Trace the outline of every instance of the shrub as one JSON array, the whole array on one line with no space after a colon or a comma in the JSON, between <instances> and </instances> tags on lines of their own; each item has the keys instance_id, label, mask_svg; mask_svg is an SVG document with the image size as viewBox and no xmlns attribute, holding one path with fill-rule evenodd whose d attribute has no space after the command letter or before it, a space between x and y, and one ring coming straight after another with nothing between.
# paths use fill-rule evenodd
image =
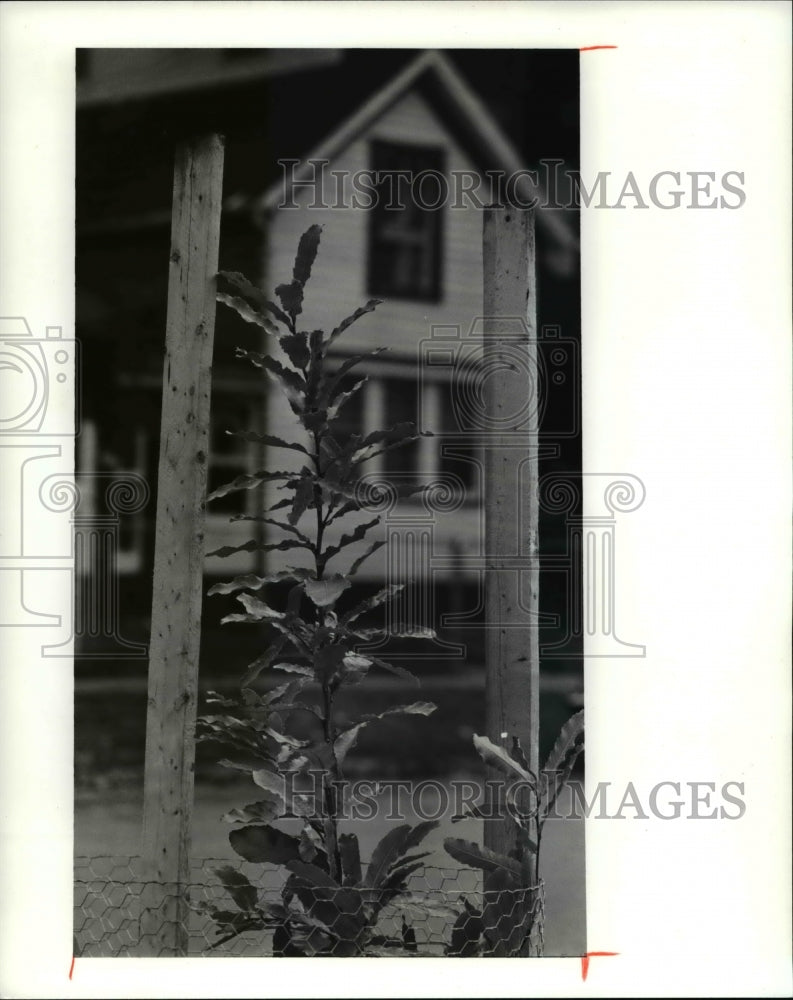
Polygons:
<instances>
[{"instance_id":1,"label":"shrub","mask_svg":"<svg viewBox=\"0 0 793 1000\"><path fill-rule=\"evenodd\" d=\"M303 551L314 564L309 568L291 567L268 576L245 575L212 587L210 594L235 595L243 610L224 617L223 623L266 623L269 641L243 675L239 700L210 695L219 712L199 718L198 739L219 742L225 749L224 765L247 772L264 797L228 814L231 846L246 861L281 865L287 874L279 903L263 903L255 886L232 866L216 870L236 907L235 911L204 905L219 927L220 943L250 929L272 930L274 953L288 955L356 955L415 951L415 937L403 919L403 935L389 939L375 931L383 907L406 893L408 877L420 867L425 854L416 850L437 822L398 826L380 840L364 873L356 834L340 835L338 790L346 757L364 728L394 713L429 715L436 707L425 700L399 705L339 727L334 700L342 687L362 682L372 668L387 670L411 682L417 680L406 670L356 648L385 637L385 630L360 624L362 617L393 599L402 587L388 585L342 614L337 604L364 562L386 543L376 540L346 567L340 566L352 545L362 542L381 518L362 518L365 508L359 470L374 457L418 439L416 425L404 423L366 435L341 433L340 411L366 380L365 375L345 389L345 381L360 363L385 349L349 357L334 371L328 363L328 352L349 327L382 303L371 299L327 334L323 330L303 331L298 326L305 290L318 252L321 230L315 224L301 236L291 280L274 290L280 306L239 273L223 272L218 276L231 291L218 293L218 300L264 331L280 347L283 357L237 348L237 355L257 368L282 391L303 433L293 440L243 430L241 438L297 455L299 469L279 472L270 468L238 477L210 494L207 501L274 483L284 495L260 515L231 518L264 523L282 534L278 541L249 541L209 553L223 558L239 551ZM322 810L307 808L300 796L290 794L294 778L310 770L322 789ZM297 713L309 713L322 733L316 740L299 738L292 723ZM259 596L269 584L287 584L285 608L274 608ZM289 813L302 818L302 829L296 837L271 824ZM358 522L331 544L328 529L354 517ZM264 674L284 680L262 692L254 689ZM410 628L410 638L430 637L435 633ZM420 488L401 490L402 495L420 492Z\"/></svg>"}]
</instances>

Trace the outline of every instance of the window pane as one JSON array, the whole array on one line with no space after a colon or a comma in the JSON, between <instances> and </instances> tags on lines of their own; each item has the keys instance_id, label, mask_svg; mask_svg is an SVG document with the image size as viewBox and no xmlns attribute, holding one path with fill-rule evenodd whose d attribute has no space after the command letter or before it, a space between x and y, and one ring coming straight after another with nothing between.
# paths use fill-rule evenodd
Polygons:
<instances>
[{"instance_id":1,"label":"window pane","mask_svg":"<svg viewBox=\"0 0 793 1000\"><path fill-rule=\"evenodd\" d=\"M331 424L331 433L339 445L343 446L353 434L364 434L363 419L364 394L366 390L365 384L343 403L336 418ZM362 379L363 373L356 375L348 375L341 381L342 392L348 392Z\"/></svg>"},{"instance_id":2,"label":"window pane","mask_svg":"<svg viewBox=\"0 0 793 1000\"><path fill-rule=\"evenodd\" d=\"M444 167L443 151L439 149L379 142L372 143L372 167L379 179L376 203L370 212L369 293L436 302L441 298L441 230L442 208L426 208L424 204L433 204L439 195L439 184L427 177L420 188L415 179L427 171L443 175Z\"/></svg>"},{"instance_id":3,"label":"window pane","mask_svg":"<svg viewBox=\"0 0 793 1000\"><path fill-rule=\"evenodd\" d=\"M481 456L481 448L467 441L458 423L453 405L454 386L448 382L442 382L437 385L440 399L439 410L441 427L431 429L440 436L440 463L441 471L453 474L461 480L467 492L476 493L481 489L482 481L478 467L469 459L478 460ZM446 454L447 450L454 454Z\"/></svg>"},{"instance_id":4,"label":"window pane","mask_svg":"<svg viewBox=\"0 0 793 1000\"><path fill-rule=\"evenodd\" d=\"M416 380L407 378L384 380L385 396L385 409L388 427L404 422L417 423L418 402ZM402 473L415 474L419 469L419 442L415 441L389 451L383 455L385 474Z\"/></svg>"}]
</instances>

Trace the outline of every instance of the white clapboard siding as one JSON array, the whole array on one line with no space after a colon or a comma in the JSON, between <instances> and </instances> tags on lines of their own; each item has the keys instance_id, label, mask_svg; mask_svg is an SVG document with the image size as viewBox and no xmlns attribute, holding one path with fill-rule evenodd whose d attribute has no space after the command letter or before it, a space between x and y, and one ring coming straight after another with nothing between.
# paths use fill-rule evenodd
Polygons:
<instances>
[{"instance_id":1,"label":"white clapboard siding","mask_svg":"<svg viewBox=\"0 0 793 1000\"><path fill-rule=\"evenodd\" d=\"M368 243L368 210L348 208L311 209L312 191L298 187L293 194L299 209L278 209L269 214L266 227L265 272L257 277L271 294L278 283L291 280L295 252L302 233L315 223L323 226L322 238L299 321L299 328L329 330L371 297L366 286ZM402 360L401 370L416 370L421 342L430 337L433 325L459 326L463 336L482 310L482 213L474 208L452 209L449 204L443 207L441 297L437 304L390 299L346 330L338 345L346 352L362 352L382 345L389 348L388 358ZM424 98L416 91L410 91L332 161L328 170L351 172L370 169L370 142L380 140L443 148L446 171L473 171L478 169ZM479 507L474 502L448 514L434 514L434 551L449 552L451 542L459 553L478 553L481 534ZM265 405L268 432L289 439L300 433L298 422L276 387L271 388ZM259 557L243 553L225 560L209 559L206 570L213 574L246 573L262 567ZM248 537L240 524L226 525L211 523L210 549L220 545L240 543ZM307 555L299 550L268 554L267 571L275 571L289 565L307 565ZM270 449L264 466L269 469L298 469L300 464L297 453ZM385 536L384 524L370 533L365 543L348 548L328 568L342 570L374 539ZM361 578L382 578L386 571L386 549L382 549L365 564ZM267 504L286 495L271 488L266 493ZM350 531L356 519L348 517L341 530ZM267 539L277 541L283 536L274 528ZM334 191L330 188L325 199L332 203ZM310 512L300 524L308 529ZM436 574L441 578L451 573L447 570Z\"/></svg>"}]
</instances>

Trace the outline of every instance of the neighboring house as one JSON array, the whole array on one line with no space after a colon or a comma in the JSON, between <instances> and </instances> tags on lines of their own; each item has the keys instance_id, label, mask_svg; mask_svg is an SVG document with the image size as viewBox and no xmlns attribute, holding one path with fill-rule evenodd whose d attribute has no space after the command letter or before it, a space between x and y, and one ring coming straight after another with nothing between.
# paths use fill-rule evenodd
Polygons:
<instances>
[{"instance_id":1,"label":"neighboring house","mask_svg":"<svg viewBox=\"0 0 793 1000\"><path fill-rule=\"evenodd\" d=\"M386 300L375 312L359 320L342 337L332 359L337 366L349 355L387 346L388 352L355 370L370 377L363 389L345 405L345 423L363 433L408 420L436 435L387 454L365 468L373 481L395 479L436 484L441 493L436 504L403 500L378 529L383 537L391 521L391 541L362 567L360 579L382 579L388 568L422 593L406 596L405 606L432 616L437 592L454 581L459 592L452 603L474 613L481 597L481 566L466 559L482 555L482 450L455 418L460 399L475 390L470 366L481 353L475 347L465 355L469 379L459 385L460 364L419 364L435 331L434 356L470 342L469 329L483 311L482 212L476 207L455 207L453 194L433 212L410 205L388 210L386 188L376 207L336 206L336 190L345 178L347 199L354 193L348 178L369 171L439 172L447 176L467 174L471 186L481 177L480 196L488 187L485 171L515 172L523 164L477 97L441 53L426 53L412 62L309 154L303 168L284 167L284 178L254 203L265 238L263 286L269 289L289 278L299 237L312 223L324 226L320 249L300 319L301 329L330 328L370 297ZM557 270L577 279L576 236L562 216L539 211L540 224L554 249ZM268 391L265 421L270 434L293 437L298 423L279 391ZM252 468L252 450L230 444L212 473L215 482ZM209 574L253 572L262 565L256 554L243 553L206 562ZM210 518L210 544L232 545L241 541L241 524L223 522L214 513ZM224 513L254 514L262 500L254 493L237 493L227 498ZM271 572L302 560L292 552L268 554L266 566ZM290 457L275 449L267 454L263 468L282 468ZM364 540L337 557L342 567L357 557L369 544ZM250 421L259 403L250 399ZM283 537L275 528L267 540ZM268 501L279 499L272 489Z\"/></svg>"},{"instance_id":2,"label":"neighboring house","mask_svg":"<svg viewBox=\"0 0 793 1000\"><path fill-rule=\"evenodd\" d=\"M525 164L492 115L448 59L439 53L422 53L325 130L313 114L301 147L298 103L282 150L277 135L232 140L250 151L243 172L230 163L221 239L221 264L258 279L266 290L289 278L299 237L313 223L325 227L299 326L327 330L371 297L385 303L347 330L332 358L338 365L350 354L387 346L388 352L360 369L370 380L344 410L350 429L367 431L411 419L436 435L384 456L366 471L381 480L402 476L443 485L434 509L403 502L399 508L401 537L412 531L396 572L417 586L416 614L432 617L434 596L442 592L441 607L476 617L481 592L480 571L465 558L478 553L481 539L481 453L460 415L451 362L418 365L435 330L446 348L459 342L482 311L482 212L444 203L436 211L351 207L314 208L309 160L328 160L328 172L427 170L485 178L487 171L515 172ZM94 358L112 359L129 420L113 426L97 368L86 373L84 430L78 445L78 471L114 468L136 471L153 483L156 478L161 351L152 357L152 347L165 333L160 321L167 268L159 256L171 217L159 186L159 203L144 212L141 192L138 219L105 219L99 211L82 233L78 219L78 335L95 344ZM226 435L226 429L257 429L288 437L297 429L291 411L246 362L232 360L235 342L260 349L254 328L246 329L220 305L212 407L210 487L257 468L280 467L289 459ZM181 88L198 102L201 87L217 88L261 75L342 72L337 51L283 54L279 63L249 51L247 66L216 53L198 55L192 78L175 56L173 73L142 66L137 78L116 74L83 90L83 107ZM548 400L547 413L556 421L560 409L576 405L575 341L578 335L578 250L574 215L540 209L538 217L540 320L561 325L573 348L556 367L567 380L564 400ZM208 506L207 548L238 544L249 535L228 517L260 512L261 496L243 491ZM124 529L119 570L137 578L150 572L152 501L145 516ZM296 560L242 552L227 559L207 558L207 577L273 569ZM549 453L549 462L578 464L574 420ZM105 267L114 244L113 306L95 275ZM275 161L298 150L303 166L281 170ZM372 558L361 578L384 575L385 559ZM118 305L119 288L130 307L125 315ZM545 389L552 389L550 371L543 371ZM284 176L298 180L285 188Z\"/></svg>"}]
</instances>

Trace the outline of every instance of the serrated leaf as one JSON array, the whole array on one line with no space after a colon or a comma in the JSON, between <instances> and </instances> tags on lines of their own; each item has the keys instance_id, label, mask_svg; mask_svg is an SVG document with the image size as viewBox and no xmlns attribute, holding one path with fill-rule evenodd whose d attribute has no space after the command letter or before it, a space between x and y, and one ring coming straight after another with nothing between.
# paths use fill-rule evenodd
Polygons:
<instances>
[{"instance_id":1,"label":"serrated leaf","mask_svg":"<svg viewBox=\"0 0 793 1000\"><path fill-rule=\"evenodd\" d=\"M248 707L260 707L266 703L263 698L258 695L252 688L243 688L241 692L244 704Z\"/></svg>"},{"instance_id":2,"label":"serrated leaf","mask_svg":"<svg viewBox=\"0 0 793 1000\"><path fill-rule=\"evenodd\" d=\"M416 702L411 704L392 707L381 713L365 716L357 723L338 735L334 743L334 754L339 764L343 762L348 752L355 744L362 729L374 722L392 715L403 714L423 715L427 716L436 710L437 705L427 702Z\"/></svg>"},{"instance_id":3,"label":"serrated leaf","mask_svg":"<svg viewBox=\"0 0 793 1000\"><path fill-rule=\"evenodd\" d=\"M512 742L512 746L510 749L510 756L525 770L530 773L532 772L522 747L518 738L513 735Z\"/></svg>"},{"instance_id":4,"label":"serrated leaf","mask_svg":"<svg viewBox=\"0 0 793 1000\"><path fill-rule=\"evenodd\" d=\"M272 608L258 598L251 594L245 593L237 595L237 599L251 616L258 620L264 620L283 619L286 615Z\"/></svg>"},{"instance_id":5,"label":"serrated leaf","mask_svg":"<svg viewBox=\"0 0 793 1000\"><path fill-rule=\"evenodd\" d=\"M420 843L430 832L439 826L439 820L427 820L413 826L403 844L403 854L405 854ZM434 710L434 705L430 707Z\"/></svg>"},{"instance_id":6,"label":"serrated leaf","mask_svg":"<svg viewBox=\"0 0 793 1000\"><path fill-rule=\"evenodd\" d=\"M403 679L408 680L414 684L419 685L419 679L412 673L405 668L395 664L390 663L377 657L372 657L372 663Z\"/></svg>"},{"instance_id":7,"label":"serrated leaf","mask_svg":"<svg viewBox=\"0 0 793 1000\"><path fill-rule=\"evenodd\" d=\"M412 442L423 436L432 436L427 432L419 433L417 426L414 422L402 422L390 428L373 432L368 435L360 442L358 450L353 456L353 463L359 464L396 446L401 446Z\"/></svg>"},{"instance_id":8,"label":"serrated leaf","mask_svg":"<svg viewBox=\"0 0 793 1000\"><path fill-rule=\"evenodd\" d=\"M391 584L380 590L374 595L359 604L345 615L343 616L342 623L348 624L356 620L365 613L387 602L403 590L404 590L405 584Z\"/></svg>"},{"instance_id":9,"label":"serrated leaf","mask_svg":"<svg viewBox=\"0 0 793 1000\"><path fill-rule=\"evenodd\" d=\"M248 359L255 366L264 370L278 383L284 388L290 400L295 399L302 402L306 386L304 378L296 372L286 367L277 360L269 355L237 347L235 352L237 357Z\"/></svg>"},{"instance_id":10,"label":"serrated leaf","mask_svg":"<svg viewBox=\"0 0 793 1000\"><path fill-rule=\"evenodd\" d=\"M292 526L296 525L306 510L315 505L315 489L313 481L308 478L301 478L294 491L292 507L288 515L288 521Z\"/></svg>"},{"instance_id":11,"label":"serrated leaf","mask_svg":"<svg viewBox=\"0 0 793 1000\"><path fill-rule=\"evenodd\" d=\"M307 823L301 831L300 836L300 848L299 846L301 860L308 863L315 863L319 862L318 866L327 871L327 857L322 858L322 852L325 852L318 833Z\"/></svg>"},{"instance_id":12,"label":"serrated leaf","mask_svg":"<svg viewBox=\"0 0 793 1000\"><path fill-rule=\"evenodd\" d=\"M362 880L362 876L359 845L357 836L353 834L343 834L339 837L338 844L343 876L342 881L345 886L358 886Z\"/></svg>"},{"instance_id":13,"label":"serrated leaf","mask_svg":"<svg viewBox=\"0 0 793 1000\"><path fill-rule=\"evenodd\" d=\"M323 409L317 410L316 408L308 407L302 410L294 410L293 406L294 411L298 415L302 423L306 430L312 433L321 435L326 428L327 422L327 412Z\"/></svg>"},{"instance_id":14,"label":"serrated leaf","mask_svg":"<svg viewBox=\"0 0 793 1000\"><path fill-rule=\"evenodd\" d=\"M342 535L342 536L337 544L329 547L325 550L324 555L326 561L338 554L342 549L363 539L368 531L380 524L381 520L380 515L372 520L358 525L351 533Z\"/></svg>"},{"instance_id":15,"label":"serrated leaf","mask_svg":"<svg viewBox=\"0 0 793 1000\"><path fill-rule=\"evenodd\" d=\"M570 718L562 728L547 760L541 776L542 789L540 811L543 818L549 813L562 790L569 779L578 757L584 747L584 710L581 710Z\"/></svg>"},{"instance_id":16,"label":"serrated leaf","mask_svg":"<svg viewBox=\"0 0 793 1000\"><path fill-rule=\"evenodd\" d=\"M523 769L519 763L512 758L505 748L496 745L486 737L475 735L473 738L474 746L484 762L500 771L508 777L525 782L536 788L536 780L529 771Z\"/></svg>"},{"instance_id":17,"label":"serrated leaf","mask_svg":"<svg viewBox=\"0 0 793 1000\"><path fill-rule=\"evenodd\" d=\"M267 792L280 798L283 800L285 784L283 776L277 771L267 768L257 768L251 772L251 776L254 783Z\"/></svg>"},{"instance_id":18,"label":"serrated leaf","mask_svg":"<svg viewBox=\"0 0 793 1000\"><path fill-rule=\"evenodd\" d=\"M437 710L437 706L433 703L421 701L403 705L397 706L388 709L382 713L382 716L393 714L407 714L428 716Z\"/></svg>"},{"instance_id":19,"label":"serrated leaf","mask_svg":"<svg viewBox=\"0 0 793 1000\"><path fill-rule=\"evenodd\" d=\"M391 829L379 842L374 849L364 881L364 885L371 888L377 888L385 879L395 859L401 855L403 845L410 833L411 828L407 823Z\"/></svg>"},{"instance_id":20,"label":"serrated leaf","mask_svg":"<svg viewBox=\"0 0 793 1000\"><path fill-rule=\"evenodd\" d=\"M223 822L234 823L240 822L249 823L267 823L282 816L284 810L282 798L274 793L270 793L266 798L250 803L239 809L233 809L222 816Z\"/></svg>"},{"instance_id":21,"label":"serrated leaf","mask_svg":"<svg viewBox=\"0 0 793 1000\"><path fill-rule=\"evenodd\" d=\"M279 299L284 310L290 317L293 322L298 314L302 313L303 291L303 285L298 281L293 280L292 282L282 284L276 287L275 294Z\"/></svg>"},{"instance_id":22,"label":"serrated leaf","mask_svg":"<svg viewBox=\"0 0 793 1000\"><path fill-rule=\"evenodd\" d=\"M455 838L445 838L444 843L444 848L453 858L468 867L473 867L492 872L501 871L509 873L518 881L521 877L521 865L513 859L492 851L473 842Z\"/></svg>"},{"instance_id":23,"label":"serrated leaf","mask_svg":"<svg viewBox=\"0 0 793 1000\"><path fill-rule=\"evenodd\" d=\"M572 716L563 726L546 761L543 771L554 771L558 769L567 754L584 734L584 711L583 709Z\"/></svg>"},{"instance_id":24,"label":"serrated leaf","mask_svg":"<svg viewBox=\"0 0 793 1000\"><path fill-rule=\"evenodd\" d=\"M271 335L277 335L278 329L267 317L263 315L247 302L243 298L219 292L216 296L217 301L233 309L246 322L257 325Z\"/></svg>"},{"instance_id":25,"label":"serrated leaf","mask_svg":"<svg viewBox=\"0 0 793 1000\"><path fill-rule=\"evenodd\" d=\"M290 703L294 698L305 686L308 680L306 677L300 677L295 680L291 680L278 686L265 694L261 700L264 705L272 705L281 700ZM279 706L277 710L282 711L282 706Z\"/></svg>"},{"instance_id":26,"label":"serrated leaf","mask_svg":"<svg viewBox=\"0 0 793 1000\"><path fill-rule=\"evenodd\" d=\"M282 337L279 340L280 345L292 364L297 368L304 371L308 365L310 360L310 353L307 340L307 334L300 332L295 332Z\"/></svg>"},{"instance_id":27,"label":"serrated leaf","mask_svg":"<svg viewBox=\"0 0 793 1000\"><path fill-rule=\"evenodd\" d=\"M432 852L425 852L420 855L410 859L393 868L381 886L381 901L390 903L392 899L402 892L406 891L408 878L416 872L424 868L424 859Z\"/></svg>"},{"instance_id":28,"label":"serrated leaf","mask_svg":"<svg viewBox=\"0 0 793 1000\"><path fill-rule=\"evenodd\" d=\"M252 522L270 525L288 532L301 540L306 548L313 548L313 543L310 538L292 524L268 516L252 515L236 515L230 519L232 523L243 522Z\"/></svg>"},{"instance_id":29,"label":"serrated leaf","mask_svg":"<svg viewBox=\"0 0 793 1000\"><path fill-rule=\"evenodd\" d=\"M281 662L273 664L273 669L291 673L295 673L307 678L313 678L314 675L312 670L309 666L305 665L287 662Z\"/></svg>"},{"instance_id":30,"label":"serrated leaf","mask_svg":"<svg viewBox=\"0 0 793 1000\"><path fill-rule=\"evenodd\" d=\"M340 388L343 381L350 371L362 362L375 357L387 351L388 347L379 347L374 350L353 355L348 358L334 371L328 375L326 384L323 393L323 398L330 402L332 402L336 393Z\"/></svg>"},{"instance_id":31,"label":"serrated leaf","mask_svg":"<svg viewBox=\"0 0 793 1000\"><path fill-rule=\"evenodd\" d=\"M356 309L354 313L347 317L333 330L328 339L326 347L333 343L346 329L360 318L368 313L373 312L378 305L382 304L383 300L375 299L369 299L365 305Z\"/></svg>"},{"instance_id":32,"label":"serrated leaf","mask_svg":"<svg viewBox=\"0 0 793 1000\"><path fill-rule=\"evenodd\" d=\"M356 955L358 937L366 925L367 920L359 893L351 888L325 886L314 884L294 873L290 878L292 888L310 916L316 919L336 937L333 954L338 957Z\"/></svg>"},{"instance_id":33,"label":"serrated leaf","mask_svg":"<svg viewBox=\"0 0 793 1000\"><path fill-rule=\"evenodd\" d=\"M266 651L249 664L243 677L241 683L241 687L248 687L257 678L261 671L270 665L280 654L283 649L287 644L287 637L278 637L275 641Z\"/></svg>"},{"instance_id":34,"label":"serrated leaf","mask_svg":"<svg viewBox=\"0 0 793 1000\"><path fill-rule=\"evenodd\" d=\"M367 673L373 661L369 658L363 655L355 653L347 653L344 657L343 662L342 683L347 684L355 684L362 680Z\"/></svg>"},{"instance_id":35,"label":"serrated leaf","mask_svg":"<svg viewBox=\"0 0 793 1000\"><path fill-rule=\"evenodd\" d=\"M309 280L312 268L317 255L322 229L320 225L314 224L301 235L293 268L293 279L303 285Z\"/></svg>"},{"instance_id":36,"label":"serrated leaf","mask_svg":"<svg viewBox=\"0 0 793 1000\"><path fill-rule=\"evenodd\" d=\"M270 623L272 627L281 632L297 649L297 655L301 658L310 652L313 642L313 627L306 625L298 616L291 614L283 621L274 621Z\"/></svg>"},{"instance_id":37,"label":"serrated leaf","mask_svg":"<svg viewBox=\"0 0 793 1000\"><path fill-rule=\"evenodd\" d=\"M307 595L317 607L326 607L335 603L342 593L351 586L350 580L341 575L335 574L319 580L315 579L306 579L303 586Z\"/></svg>"},{"instance_id":38,"label":"serrated leaf","mask_svg":"<svg viewBox=\"0 0 793 1000\"><path fill-rule=\"evenodd\" d=\"M413 865L407 866L399 872L392 872L377 891L377 896L372 907L373 915L377 915L386 905L390 905L404 893L408 890L407 880L409 876L424 867L424 862L420 861Z\"/></svg>"},{"instance_id":39,"label":"serrated leaf","mask_svg":"<svg viewBox=\"0 0 793 1000\"><path fill-rule=\"evenodd\" d=\"M261 471L253 474L245 474L238 476L232 481L219 487L210 493L206 498L207 502L224 497L230 493L255 488L267 481L288 480L294 477L294 472L271 472Z\"/></svg>"},{"instance_id":40,"label":"serrated leaf","mask_svg":"<svg viewBox=\"0 0 793 1000\"><path fill-rule=\"evenodd\" d=\"M289 871L312 886L336 890L340 888L340 884L326 872L317 866L298 859L298 860L288 862L286 866Z\"/></svg>"},{"instance_id":41,"label":"serrated leaf","mask_svg":"<svg viewBox=\"0 0 793 1000\"><path fill-rule=\"evenodd\" d=\"M205 699L207 703L216 703L224 707L237 707L239 703L234 699L228 698L221 695L214 691L207 691L206 694Z\"/></svg>"},{"instance_id":42,"label":"serrated leaf","mask_svg":"<svg viewBox=\"0 0 793 1000\"><path fill-rule=\"evenodd\" d=\"M314 656L314 666L317 678L323 683L327 683L331 681L342 662L346 652L343 646L337 645L331 645L316 650Z\"/></svg>"},{"instance_id":43,"label":"serrated leaf","mask_svg":"<svg viewBox=\"0 0 793 1000\"><path fill-rule=\"evenodd\" d=\"M350 513L360 510L360 505L354 498L346 501L328 518L328 525L339 519Z\"/></svg>"},{"instance_id":44,"label":"serrated leaf","mask_svg":"<svg viewBox=\"0 0 793 1000\"><path fill-rule=\"evenodd\" d=\"M255 771L264 770L263 765L268 765L273 762L262 756L249 752L248 754L232 753L230 757L223 758L218 761L219 766L251 774Z\"/></svg>"},{"instance_id":45,"label":"serrated leaf","mask_svg":"<svg viewBox=\"0 0 793 1000\"><path fill-rule=\"evenodd\" d=\"M528 863L529 857L538 854L538 844L529 835L526 829L519 825L516 831L517 851L517 855L516 860Z\"/></svg>"},{"instance_id":46,"label":"serrated leaf","mask_svg":"<svg viewBox=\"0 0 793 1000\"><path fill-rule=\"evenodd\" d=\"M279 744L288 746L294 749L300 749L308 745L307 741L300 740L286 733L277 730L269 726L262 731L268 736L274 740Z\"/></svg>"},{"instance_id":47,"label":"serrated leaf","mask_svg":"<svg viewBox=\"0 0 793 1000\"><path fill-rule=\"evenodd\" d=\"M207 554L207 558L211 556L222 558L241 552L250 552L259 551L263 552L276 551L284 551L297 548L308 549L312 548L309 543L299 538L288 538L276 543L262 543L254 539L237 546L224 546Z\"/></svg>"},{"instance_id":48,"label":"serrated leaf","mask_svg":"<svg viewBox=\"0 0 793 1000\"><path fill-rule=\"evenodd\" d=\"M421 842L425 836L440 824L435 820L421 822L412 828L408 823L395 828L385 835L374 849L364 882L366 886L375 888L385 884L393 874L396 881L403 881L410 872L424 863L415 857L406 857L407 853Z\"/></svg>"},{"instance_id":49,"label":"serrated leaf","mask_svg":"<svg viewBox=\"0 0 793 1000\"><path fill-rule=\"evenodd\" d=\"M333 746L334 755L339 766L343 764L347 754L354 745L360 732L368 723L364 722L353 726L340 734L335 740Z\"/></svg>"},{"instance_id":50,"label":"serrated leaf","mask_svg":"<svg viewBox=\"0 0 793 1000\"><path fill-rule=\"evenodd\" d=\"M327 407L327 414L326 418L328 422L336 420L341 409L355 394L361 390L368 380L368 376L364 376L357 381L351 388L337 395L333 404Z\"/></svg>"},{"instance_id":51,"label":"serrated leaf","mask_svg":"<svg viewBox=\"0 0 793 1000\"><path fill-rule=\"evenodd\" d=\"M319 456L322 467L326 467L331 464L342 452L341 446L330 433L323 435L319 445Z\"/></svg>"},{"instance_id":52,"label":"serrated leaf","mask_svg":"<svg viewBox=\"0 0 793 1000\"><path fill-rule=\"evenodd\" d=\"M260 930L266 928L270 922L268 918L257 912L247 911L231 911L218 909L207 904L203 907L200 902L196 904L191 904L191 908L209 915L217 925L215 931L219 936L216 941L209 945L210 950L217 948L243 933L252 930Z\"/></svg>"},{"instance_id":53,"label":"serrated leaf","mask_svg":"<svg viewBox=\"0 0 793 1000\"><path fill-rule=\"evenodd\" d=\"M348 575L352 576L356 574L362 564L372 555L382 547L387 544L386 540L377 540L359 557L355 560L348 571Z\"/></svg>"},{"instance_id":54,"label":"serrated leaf","mask_svg":"<svg viewBox=\"0 0 793 1000\"><path fill-rule=\"evenodd\" d=\"M216 584L207 592L207 596L220 595L227 595L243 589L250 590L257 590L268 584L289 580L295 580L299 579L292 570L275 573L271 575L261 577L254 574L247 574L236 577L231 581Z\"/></svg>"},{"instance_id":55,"label":"serrated leaf","mask_svg":"<svg viewBox=\"0 0 793 1000\"><path fill-rule=\"evenodd\" d=\"M246 860L255 863L286 864L290 861L299 860L299 839L272 827L255 825L230 831L229 836L230 843L235 852Z\"/></svg>"},{"instance_id":56,"label":"serrated leaf","mask_svg":"<svg viewBox=\"0 0 793 1000\"><path fill-rule=\"evenodd\" d=\"M287 441L277 436L269 434L262 434L248 430L242 431L226 431L227 435L232 436L251 443L256 443L271 447L276 447L298 451L307 455L309 454L308 450L300 443Z\"/></svg>"},{"instance_id":57,"label":"serrated leaf","mask_svg":"<svg viewBox=\"0 0 793 1000\"><path fill-rule=\"evenodd\" d=\"M220 625L233 623L240 624L255 624L260 623L262 619L253 614L245 613L232 613L225 616L220 620ZM272 619L269 623L274 624L276 620Z\"/></svg>"},{"instance_id":58,"label":"serrated leaf","mask_svg":"<svg viewBox=\"0 0 793 1000\"><path fill-rule=\"evenodd\" d=\"M289 319L276 304L267 299L266 295L239 272L224 272L219 272L218 277L228 282L250 303L251 303L261 312L267 311L279 321L288 327L290 326Z\"/></svg>"},{"instance_id":59,"label":"serrated leaf","mask_svg":"<svg viewBox=\"0 0 793 1000\"><path fill-rule=\"evenodd\" d=\"M325 350L324 339L324 332L320 330L313 330L308 335L308 345L310 357L308 368L306 373L307 391L307 397L316 403L323 374L323 362Z\"/></svg>"}]
</instances>

